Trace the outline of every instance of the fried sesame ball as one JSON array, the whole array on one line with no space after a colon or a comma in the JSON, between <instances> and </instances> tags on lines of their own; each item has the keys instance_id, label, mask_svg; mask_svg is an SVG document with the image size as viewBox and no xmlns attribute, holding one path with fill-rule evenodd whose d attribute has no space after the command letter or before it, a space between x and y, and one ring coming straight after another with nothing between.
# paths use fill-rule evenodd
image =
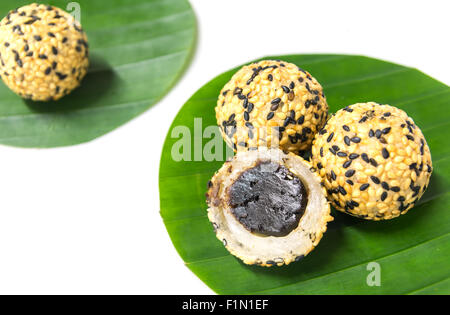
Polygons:
<instances>
[{"instance_id":1,"label":"fried sesame ball","mask_svg":"<svg viewBox=\"0 0 450 315\"><path fill-rule=\"evenodd\" d=\"M244 263L266 267L287 265L300 260L313 250L319 243L327 228L327 224L334 219L330 214L330 206L326 197L326 192L321 183L321 178L308 161L293 153L286 153L276 148L261 147L256 150L238 152L219 169L208 183L208 190L206 195L208 207L208 218L212 224L217 237L231 254L241 259Z\"/></svg>"},{"instance_id":2,"label":"fried sesame ball","mask_svg":"<svg viewBox=\"0 0 450 315\"><path fill-rule=\"evenodd\" d=\"M321 86L316 79L306 71L291 63L280 61L265 60L245 66L237 71L221 91L215 108L217 122L221 129L222 134L227 144L235 150L253 150L261 146L279 148L286 152L302 153L310 149L314 136L326 121L328 113L328 106Z\"/></svg>"},{"instance_id":3,"label":"fried sesame ball","mask_svg":"<svg viewBox=\"0 0 450 315\"><path fill-rule=\"evenodd\" d=\"M332 205L337 209L355 216L369 220L384 220L394 218L406 213L418 201L425 191L429 182L432 171L432 161L429 147L420 129L406 113L396 107L369 102L354 104L338 111L326 124L315 138L312 149L312 161L322 178Z\"/></svg>"},{"instance_id":4,"label":"fried sesame ball","mask_svg":"<svg viewBox=\"0 0 450 315\"><path fill-rule=\"evenodd\" d=\"M80 23L68 13L58 8L52 6L36 4L30 4L12 11L0 22L0 75L3 81L10 89L23 98L41 101L57 100L68 94L79 85L88 70L88 47L86 34L82 29Z\"/></svg>"}]
</instances>

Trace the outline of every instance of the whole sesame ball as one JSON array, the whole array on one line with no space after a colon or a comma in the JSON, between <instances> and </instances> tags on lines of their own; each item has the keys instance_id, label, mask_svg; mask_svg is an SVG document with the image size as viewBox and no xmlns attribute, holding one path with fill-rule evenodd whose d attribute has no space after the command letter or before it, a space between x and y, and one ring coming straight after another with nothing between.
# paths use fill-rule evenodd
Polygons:
<instances>
[{"instance_id":1,"label":"whole sesame ball","mask_svg":"<svg viewBox=\"0 0 450 315\"><path fill-rule=\"evenodd\" d=\"M432 171L432 161L429 147L420 129L406 113L396 107L369 102L352 105L338 111L326 124L315 138L312 149L312 161L322 178L328 193L329 200L336 209L364 219L373 220L391 219L407 212L420 199L427 187Z\"/></svg>"},{"instance_id":2,"label":"whole sesame ball","mask_svg":"<svg viewBox=\"0 0 450 315\"><path fill-rule=\"evenodd\" d=\"M0 76L8 87L17 94L26 99L31 99L35 101L42 101L57 100L69 93L78 86L85 75L89 64L87 38L79 22L66 12L58 8L52 6L36 4L30 4L12 11L0 22Z\"/></svg>"},{"instance_id":3,"label":"whole sesame ball","mask_svg":"<svg viewBox=\"0 0 450 315\"><path fill-rule=\"evenodd\" d=\"M215 108L217 121L223 136L228 145L235 150L253 150L259 147L277 147L287 152L301 153L310 149L314 136L326 121L328 113L328 106L321 86L316 79L306 71L291 63L280 61L264 60L245 66L237 71L221 91Z\"/></svg>"}]
</instances>

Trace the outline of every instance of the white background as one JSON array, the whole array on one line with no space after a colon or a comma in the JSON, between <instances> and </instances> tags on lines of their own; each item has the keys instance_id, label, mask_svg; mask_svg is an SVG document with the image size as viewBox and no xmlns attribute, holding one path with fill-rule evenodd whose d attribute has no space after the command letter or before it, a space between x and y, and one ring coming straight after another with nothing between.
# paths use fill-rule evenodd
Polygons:
<instances>
[{"instance_id":1,"label":"white background","mask_svg":"<svg viewBox=\"0 0 450 315\"><path fill-rule=\"evenodd\" d=\"M42 150L20 149L0 146L0 293L119 294L127 293L150 294L209 294L214 293L192 274L174 250L159 214L158 169L162 144L171 122L183 103L201 86L216 75L237 65L264 55L296 53L340 53L363 54L415 67L445 83L450 84L448 1L333 1L191 0L199 23L198 47L192 63L182 79L162 101L143 115L115 131L90 143L72 147Z\"/></svg>"}]
</instances>

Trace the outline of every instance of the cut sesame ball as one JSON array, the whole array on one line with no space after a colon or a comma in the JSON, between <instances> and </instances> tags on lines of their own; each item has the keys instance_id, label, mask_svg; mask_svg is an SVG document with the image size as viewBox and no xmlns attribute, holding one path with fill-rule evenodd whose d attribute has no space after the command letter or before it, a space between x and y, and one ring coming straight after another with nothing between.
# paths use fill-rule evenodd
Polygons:
<instances>
[{"instance_id":1,"label":"cut sesame ball","mask_svg":"<svg viewBox=\"0 0 450 315\"><path fill-rule=\"evenodd\" d=\"M208 206L208 217L214 228L217 238L223 243L227 250L247 264L254 264L268 267L286 265L299 260L305 256L317 246L327 228L327 223L333 219L330 215L330 207L326 197L326 192L321 183L321 179L311 164L293 153L285 153L279 149L262 147L252 151L240 151L220 168L208 183L208 191L206 195Z\"/></svg>"},{"instance_id":2,"label":"cut sesame ball","mask_svg":"<svg viewBox=\"0 0 450 315\"><path fill-rule=\"evenodd\" d=\"M336 209L367 220L384 220L397 217L411 209L424 193L428 185L432 171L432 161L429 147L420 129L406 113L396 107L369 102L355 104L338 111L335 115L331 117L324 127L315 138L312 149L312 164L317 167L328 193L328 198Z\"/></svg>"},{"instance_id":3,"label":"cut sesame ball","mask_svg":"<svg viewBox=\"0 0 450 315\"><path fill-rule=\"evenodd\" d=\"M236 151L241 150L252 150L261 146L279 148L286 152L302 153L310 149L314 136L327 120L328 108L321 84L306 71L291 63L269 60L264 60L245 66L237 71L221 91L215 108L217 121L223 136L228 145Z\"/></svg>"},{"instance_id":4,"label":"cut sesame ball","mask_svg":"<svg viewBox=\"0 0 450 315\"><path fill-rule=\"evenodd\" d=\"M56 7L38 4L30 4L12 11L0 22L0 75L3 81L10 89L23 98L38 101L44 101L57 100L68 94L79 85L86 73L89 65L87 37L79 22L68 13Z\"/></svg>"}]
</instances>

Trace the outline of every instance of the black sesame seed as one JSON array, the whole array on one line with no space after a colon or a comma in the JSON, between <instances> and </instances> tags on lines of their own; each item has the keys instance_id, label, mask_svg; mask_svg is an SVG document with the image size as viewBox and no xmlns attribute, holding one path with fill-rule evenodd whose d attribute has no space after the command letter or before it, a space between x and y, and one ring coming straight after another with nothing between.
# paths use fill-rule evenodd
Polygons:
<instances>
[{"instance_id":1,"label":"black sesame seed","mask_svg":"<svg viewBox=\"0 0 450 315\"><path fill-rule=\"evenodd\" d=\"M246 110L244 113L244 120L247 121L249 120L249 114Z\"/></svg>"},{"instance_id":2,"label":"black sesame seed","mask_svg":"<svg viewBox=\"0 0 450 315\"><path fill-rule=\"evenodd\" d=\"M275 103L277 104L272 104L270 108L272 112L273 111L276 111L278 109L279 105L279 103Z\"/></svg>"},{"instance_id":3,"label":"black sesame seed","mask_svg":"<svg viewBox=\"0 0 450 315\"><path fill-rule=\"evenodd\" d=\"M334 155L336 155L336 152L332 149L334 148L329 148L329 151Z\"/></svg>"},{"instance_id":4,"label":"black sesame seed","mask_svg":"<svg viewBox=\"0 0 450 315\"><path fill-rule=\"evenodd\" d=\"M354 175L355 174L355 170L349 169L351 170L346 171L345 174L346 177L350 177Z\"/></svg>"},{"instance_id":5,"label":"black sesame seed","mask_svg":"<svg viewBox=\"0 0 450 315\"><path fill-rule=\"evenodd\" d=\"M347 201L345 206L345 210L348 211L349 209L352 210L354 209L354 206L350 203L352 202Z\"/></svg>"},{"instance_id":6,"label":"black sesame seed","mask_svg":"<svg viewBox=\"0 0 450 315\"><path fill-rule=\"evenodd\" d=\"M351 138L350 140L355 143L358 143L362 140L360 138L355 136L356 137Z\"/></svg>"},{"instance_id":7,"label":"black sesame seed","mask_svg":"<svg viewBox=\"0 0 450 315\"><path fill-rule=\"evenodd\" d=\"M414 141L414 137L408 134L406 136L408 140Z\"/></svg>"},{"instance_id":8,"label":"black sesame seed","mask_svg":"<svg viewBox=\"0 0 450 315\"><path fill-rule=\"evenodd\" d=\"M342 157L346 157L347 155L348 154L342 151L341 151L337 153L337 156Z\"/></svg>"},{"instance_id":9,"label":"black sesame seed","mask_svg":"<svg viewBox=\"0 0 450 315\"><path fill-rule=\"evenodd\" d=\"M295 114L296 114L294 110L291 110L290 112L290 116L289 117L293 120L295 121Z\"/></svg>"},{"instance_id":10,"label":"black sesame seed","mask_svg":"<svg viewBox=\"0 0 450 315\"><path fill-rule=\"evenodd\" d=\"M272 100L271 103L272 104L279 104L281 102L281 98L276 98Z\"/></svg>"},{"instance_id":11,"label":"black sesame seed","mask_svg":"<svg viewBox=\"0 0 450 315\"><path fill-rule=\"evenodd\" d=\"M269 112L269 114L267 116L267 120L269 120L273 118L274 116L274 112Z\"/></svg>"},{"instance_id":12,"label":"black sesame seed","mask_svg":"<svg viewBox=\"0 0 450 315\"><path fill-rule=\"evenodd\" d=\"M41 59L48 59L48 57L44 54L40 54L38 57Z\"/></svg>"},{"instance_id":13,"label":"black sesame seed","mask_svg":"<svg viewBox=\"0 0 450 315\"><path fill-rule=\"evenodd\" d=\"M345 187L339 186L338 187L339 191L342 195L346 195L347 193L345 189L343 188Z\"/></svg>"},{"instance_id":14,"label":"black sesame seed","mask_svg":"<svg viewBox=\"0 0 450 315\"><path fill-rule=\"evenodd\" d=\"M303 115L301 116L300 117L297 122L299 125L303 124L304 122L305 116Z\"/></svg>"},{"instance_id":15,"label":"black sesame seed","mask_svg":"<svg viewBox=\"0 0 450 315\"><path fill-rule=\"evenodd\" d=\"M323 128L323 130L322 128L319 132L320 135L326 134L324 133L327 133L327 130Z\"/></svg>"},{"instance_id":16,"label":"black sesame seed","mask_svg":"<svg viewBox=\"0 0 450 315\"><path fill-rule=\"evenodd\" d=\"M362 153L361 156L362 159L367 163L369 163L369 159L367 154L366 153Z\"/></svg>"},{"instance_id":17,"label":"black sesame seed","mask_svg":"<svg viewBox=\"0 0 450 315\"><path fill-rule=\"evenodd\" d=\"M290 89L294 89L295 85L295 84L292 80L289 86Z\"/></svg>"},{"instance_id":18,"label":"black sesame seed","mask_svg":"<svg viewBox=\"0 0 450 315\"><path fill-rule=\"evenodd\" d=\"M389 112L387 112L383 114L383 116L388 117L392 114Z\"/></svg>"},{"instance_id":19,"label":"black sesame seed","mask_svg":"<svg viewBox=\"0 0 450 315\"><path fill-rule=\"evenodd\" d=\"M311 91L308 83L306 81L305 86L309 93L310 92L311 94Z\"/></svg>"},{"instance_id":20,"label":"black sesame seed","mask_svg":"<svg viewBox=\"0 0 450 315\"><path fill-rule=\"evenodd\" d=\"M328 142L330 142L332 139L334 135L334 132L333 132L328 136L327 141Z\"/></svg>"},{"instance_id":21,"label":"black sesame seed","mask_svg":"<svg viewBox=\"0 0 450 315\"><path fill-rule=\"evenodd\" d=\"M400 187L396 186L394 186L389 189L394 192L399 192L400 191Z\"/></svg>"},{"instance_id":22,"label":"black sesame seed","mask_svg":"<svg viewBox=\"0 0 450 315\"><path fill-rule=\"evenodd\" d=\"M345 181L350 185L354 185L354 182L352 180L349 179Z\"/></svg>"},{"instance_id":23,"label":"black sesame seed","mask_svg":"<svg viewBox=\"0 0 450 315\"><path fill-rule=\"evenodd\" d=\"M387 183L383 181L381 184L382 188L386 190L389 190L389 186L388 183Z\"/></svg>"},{"instance_id":24,"label":"black sesame seed","mask_svg":"<svg viewBox=\"0 0 450 315\"><path fill-rule=\"evenodd\" d=\"M290 91L290 89L286 86L283 85L281 86L283 90L285 93L289 93Z\"/></svg>"},{"instance_id":25,"label":"black sesame seed","mask_svg":"<svg viewBox=\"0 0 450 315\"><path fill-rule=\"evenodd\" d=\"M368 118L368 116L365 116L359 120L359 123L364 123Z\"/></svg>"},{"instance_id":26,"label":"black sesame seed","mask_svg":"<svg viewBox=\"0 0 450 315\"><path fill-rule=\"evenodd\" d=\"M401 197L398 197L397 201L402 202L406 201L405 200L405 197L403 196L399 196Z\"/></svg>"},{"instance_id":27,"label":"black sesame seed","mask_svg":"<svg viewBox=\"0 0 450 315\"><path fill-rule=\"evenodd\" d=\"M346 131L350 131L350 129L347 125L343 125L342 128Z\"/></svg>"},{"instance_id":28,"label":"black sesame seed","mask_svg":"<svg viewBox=\"0 0 450 315\"><path fill-rule=\"evenodd\" d=\"M377 167L378 165L378 164L375 159L371 158L370 157L369 162L372 166Z\"/></svg>"},{"instance_id":29,"label":"black sesame seed","mask_svg":"<svg viewBox=\"0 0 450 315\"><path fill-rule=\"evenodd\" d=\"M382 154L383 158L387 159L387 157L388 159L390 155L387 149L385 148L382 149Z\"/></svg>"},{"instance_id":30,"label":"black sesame seed","mask_svg":"<svg viewBox=\"0 0 450 315\"><path fill-rule=\"evenodd\" d=\"M345 168L347 168L351 165L352 161L353 160L349 160L345 162L344 161L343 166Z\"/></svg>"},{"instance_id":31,"label":"black sesame seed","mask_svg":"<svg viewBox=\"0 0 450 315\"><path fill-rule=\"evenodd\" d=\"M373 137L375 133L374 132L371 128L369 132L369 137Z\"/></svg>"},{"instance_id":32,"label":"black sesame seed","mask_svg":"<svg viewBox=\"0 0 450 315\"><path fill-rule=\"evenodd\" d=\"M245 126L249 128L249 129L253 129L255 127L251 124L253 123L247 122L245 122Z\"/></svg>"},{"instance_id":33,"label":"black sesame seed","mask_svg":"<svg viewBox=\"0 0 450 315\"><path fill-rule=\"evenodd\" d=\"M380 184L380 181L378 177L372 175L371 177L370 175L371 180L376 184Z\"/></svg>"},{"instance_id":34,"label":"black sesame seed","mask_svg":"<svg viewBox=\"0 0 450 315\"><path fill-rule=\"evenodd\" d=\"M58 51L56 47L52 46L52 51L54 55L57 55L58 53Z\"/></svg>"},{"instance_id":35,"label":"black sesame seed","mask_svg":"<svg viewBox=\"0 0 450 315\"><path fill-rule=\"evenodd\" d=\"M324 156L323 151L323 147L320 148L320 152L319 152L321 157L323 157Z\"/></svg>"},{"instance_id":36,"label":"black sesame seed","mask_svg":"<svg viewBox=\"0 0 450 315\"><path fill-rule=\"evenodd\" d=\"M39 35L34 35L34 39L37 41L41 41L42 39L43 38Z\"/></svg>"},{"instance_id":37,"label":"black sesame seed","mask_svg":"<svg viewBox=\"0 0 450 315\"><path fill-rule=\"evenodd\" d=\"M353 112L353 109L349 108L350 107L346 107L342 110L349 112Z\"/></svg>"},{"instance_id":38,"label":"black sesame seed","mask_svg":"<svg viewBox=\"0 0 450 315\"><path fill-rule=\"evenodd\" d=\"M344 139L344 143L349 146L351 145L350 140L351 139L347 136L345 136Z\"/></svg>"},{"instance_id":39,"label":"black sesame seed","mask_svg":"<svg viewBox=\"0 0 450 315\"><path fill-rule=\"evenodd\" d=\"M381 131L383 134L387 134L391 131L391 127L386 127L388 128L385 128Z\"/></svg>"},{"instance_id":40,"label":"black sesame seed","mask_svg":"<svg viewBox=\"0 0 450 315\"><path fill-rule=\"evenodd\" d=\"M382 133L381 130L377 129L375 132L375 136L379 139L380 138Z\"/></svg>"},{"instance_id":41,"label":"black sesame seed","mask_svg":"<svg viewBox=\"0 0 450 315\"><path fill-rule=\"evenodd\" d=\"M387 197L387 193L385 190L381 195L381 201L384 201Z\"/></svg>"},{"instance_id":42,"label":"black sesame seed","mask_svg":"<svg viewBox=\"0 0 450 315\"><path fill-rule=\"evenodd\" d=\"M360 186L360 191L363 191L367 189L370 185L367 183L363 184Z\"/></svg>"},{"instance_id":43,"label":"black sesame seed","mask_svg":"<svg viewBox=\"0 0 450 315\"><path fill-rule=\"evenodd\" d=\"M272 74L269 74L268 76L268 80L271 81L273 80L273 78Z\"/></svg>"},{"instance_id":44,"label":"black sesame seed","mask_svg":"<svg viewBox=\"0 0 450 315\"><path fill-rule=\"evenodd\" d=\"M359 156L359 154L355 153L351 153L349 156L349 158L353 160L354 159L358 158Z\"/></svg>"},{"instance_id":45,"label":"black sesame seed","mask_svg":"<svg viewBox=\"0 0 450 315\"><path fill-rule=\"evenodd\" d=\"M45 75L49 75L50 74L52 69L50 68L52 67L48 67L45 71Z\"/></svg>"},{"instance_id":46,"label":"black sesame seed","mask_svg":"<svg viewBox=\"0 0 450 315\"><path fill-rule=\"evenodd\" d=\"M351 200L350 203L353 207L358 207L359 205L359 203L353 200Z\"/></svg>"},{"instance_id":47,"label":"black sesame seed","mask_svg":"<svg viewBox=\"0 0 450 315\"><path fill-rule=\"evenodd\" d=\"M334 145L332 146L333 150L337 151L336 152L340 150L340 149L337 145Z\"/></svg>"}]
</instances>

